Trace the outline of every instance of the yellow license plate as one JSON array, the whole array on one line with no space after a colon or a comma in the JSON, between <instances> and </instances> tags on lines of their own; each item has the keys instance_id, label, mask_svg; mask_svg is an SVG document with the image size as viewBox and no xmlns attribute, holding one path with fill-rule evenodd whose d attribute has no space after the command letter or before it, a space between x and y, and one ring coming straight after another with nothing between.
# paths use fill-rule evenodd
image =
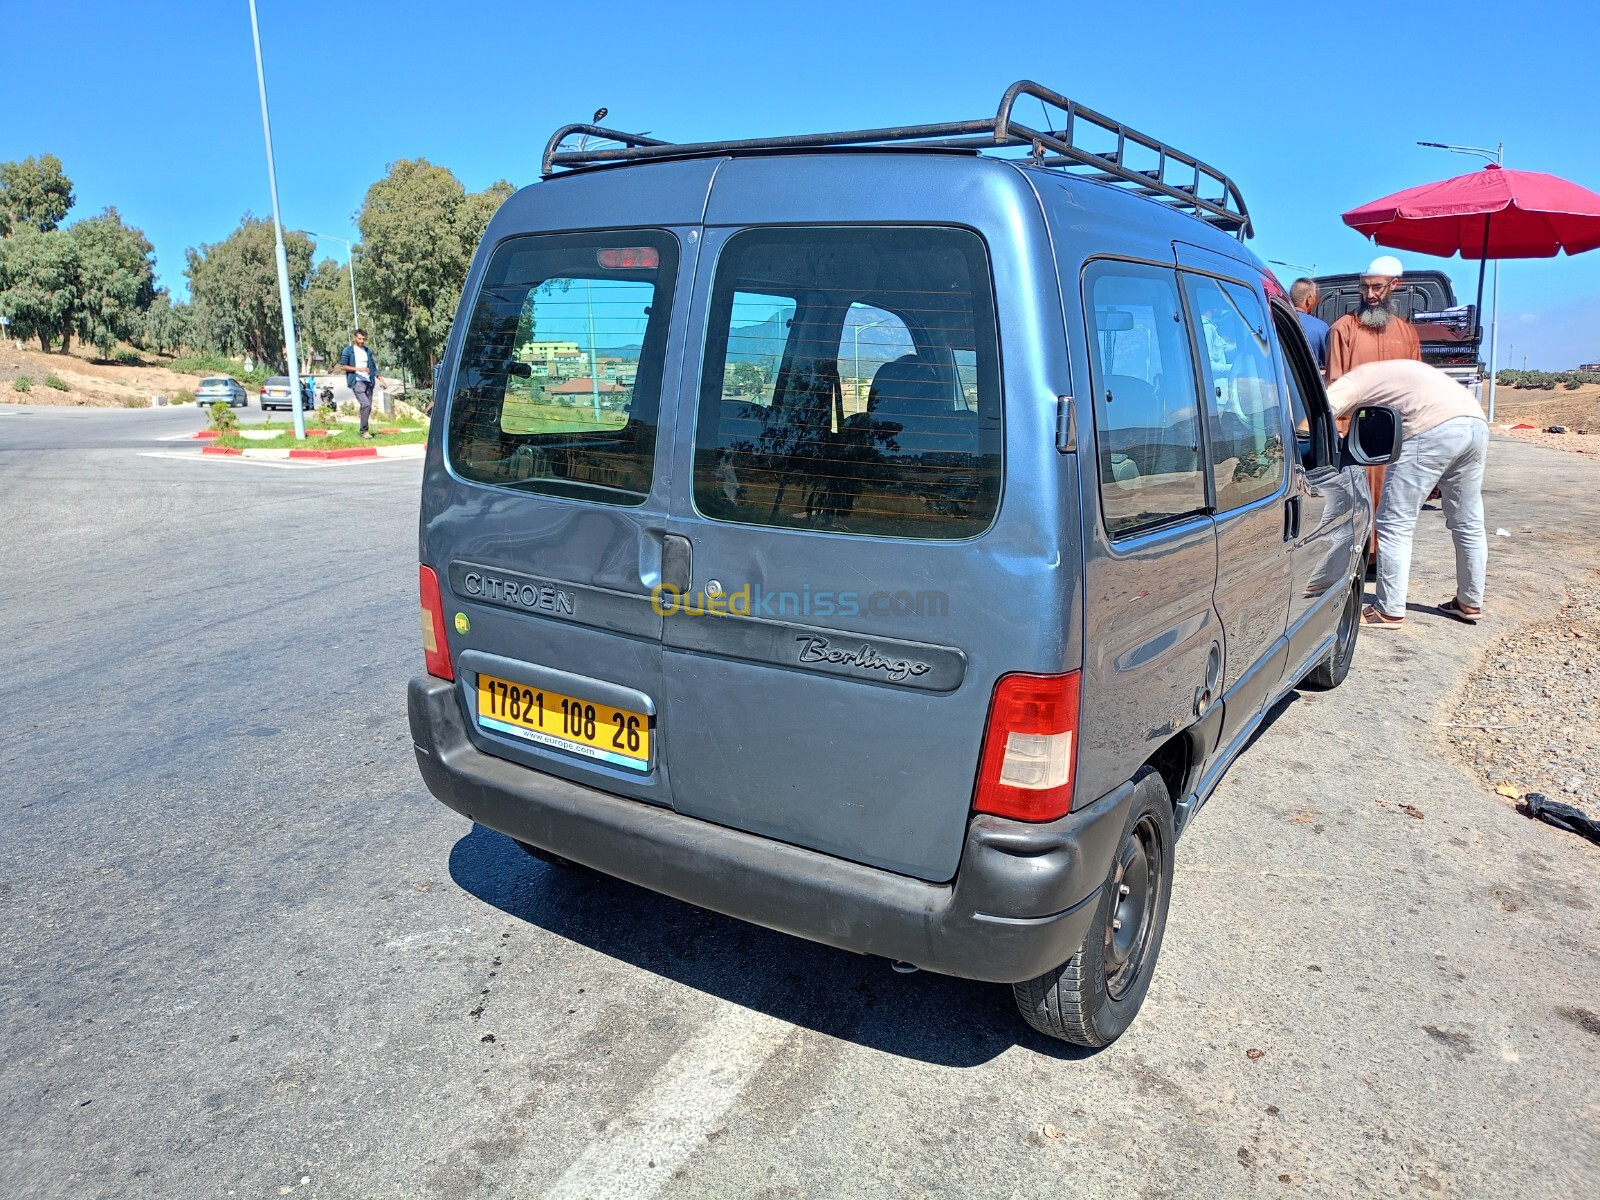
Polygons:
<instances>
[{"instance_id":1,"label":"yellow license plate","mask_svg":"<svg viewBox=\"0 0 1600 1200\"><path fill-rule=\"evenodd\" d=\"M647 715L481 674L477 678L477 715L480 726L531 742L573 752L586 757L635 770L647 771L650 763L650 723Z\"/></svg>"}]
</instances>

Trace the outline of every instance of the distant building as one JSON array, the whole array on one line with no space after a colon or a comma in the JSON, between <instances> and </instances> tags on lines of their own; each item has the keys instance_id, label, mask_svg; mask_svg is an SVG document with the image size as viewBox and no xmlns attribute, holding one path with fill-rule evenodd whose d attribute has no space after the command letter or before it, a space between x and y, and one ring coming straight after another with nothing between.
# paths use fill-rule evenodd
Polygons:
<instances>
[{"instance_id":1,"label":"distant building","mask_svg":"<svg viewBox=\"0 0 1600 1200\"><path fill-rule=\"evenodd\" d=\"M535 340L522 343L517 350L516 357L521 361L551 363L562 357L582 357L582 351L578 343L570 341L543 341Z\"/></svg>"},{"instance_id":2,"label":"distant building","mask_svg":"<svg viewBox=\"0 0 1600 1200\"><path fill-rule=\"evenodd\" d=\"M588 396L597 394L601 396L615 395L625 393L628 389L612 381L602 379L597 384L592 382L591 377L581 377L568 380L551 386L546 389L546 396Z\"/></svg>"},{"instance_id":3,"label":"distant building","mask_svg":"<svg viewBox=\"0 0 1600 1200\"><path fill-rule=\"evenodd\" d=\"M1592 363L1580 364L1577 369L1579 372L1593 372L1600 373L1600 362L1594 362Z\"/></svg>"}]
</instances>

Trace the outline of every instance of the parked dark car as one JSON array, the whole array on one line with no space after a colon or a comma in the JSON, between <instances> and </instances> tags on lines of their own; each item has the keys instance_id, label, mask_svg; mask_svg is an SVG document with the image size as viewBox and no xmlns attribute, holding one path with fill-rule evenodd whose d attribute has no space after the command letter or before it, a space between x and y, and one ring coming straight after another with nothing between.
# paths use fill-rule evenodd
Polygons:
<instances>
[{"instance_id":1,"label":"parked dark car","mask_svg":"<svg viewBox=\"0 0 1600 1200\"><path fill-rule=\"evenodd\" d=\"M1480 358L1481 333L1474 305L1458 305L1450 278L1443 271L1407 271L1390 296L1399 315L1412 323L1419 337L1424 362L1437 367L1469 387L1478 382L1482 369ZM1317 315L1330 325L1345 314L1359 310L1361 302L1360 274L1344 274L1319 277L1315 280L1319 293Z\"/></svg>"},{"instance_id":2,"label":"parked dark car","mask_svg":"<svg viewBox=\"0 0 1600 1200\"><path fill-rule=\"evenodd\" d=\"M591 868L720 912L850 951L1012 988L1024 1019L1049 1035L1097 1047L1122 1034L1142 1004L1165 933L1175 842L1285 692L1340 684L1355 652L1371 504L1360 464L1387 461L1400 440L1393 409L1362 409L1350 442L1339 438L1299 323L1274 277L1242 243L1251 222L1238 188L1217 170L1084 108L1032 83L1017 83L992 117L905 129L844 149L850 134L685 146L583 125L556 131L541 181L505 201L478 246L439 375L421 492L420 575L426 673L409 684L409 715L418 766L434 796L548 861ZM1153 165L1135 170L1072 141L1109 132ZM1041 133L1011 109L1023 97L1076 135ZM602 389L596 364L633 381Z\"/></svg>"}]
</instances>

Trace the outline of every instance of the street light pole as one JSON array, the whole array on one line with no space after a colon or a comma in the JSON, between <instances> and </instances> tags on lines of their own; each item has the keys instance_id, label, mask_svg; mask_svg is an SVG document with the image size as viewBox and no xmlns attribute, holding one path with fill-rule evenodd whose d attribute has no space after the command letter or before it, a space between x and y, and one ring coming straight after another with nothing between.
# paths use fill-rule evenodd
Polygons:
<instances>
[{"instance_id":1,"label":"street light pole","mask_svg":"<svg viewBox=\"0 0 1600 1200\"><path fill-rule=\"evenodd\" d=\"M859 344L860 334L863 329L869 329L887 323L890 318L886 318L863 325L858 324L853 327L854 337L854 379L858 412L866 411L864 402L861 396L861 383L859 353Z\"/></svg>"},{"instance_id":2,"label":"street light pole","mask_svg":"<svg viewBox=\"0 0 1600 1200\"><path fill-rule=\"evenodd\" d=\"M1496 359L1498 339L1498 310L1499 258L1494 260L1491 324L1491 336L1488 363L1489 370L1487 415L1490 423L1494 421L1496 386ZM1418 146L1443 149L1453 153L1469 154L1482 158L1503 168L1504 142L1499 142L1493 151L1488 148L1420 141ZM1476 318L1481 328L1481 310L1484 280L1484 267L1488 260L1490 218L1485 215L1483 256L1480 260L1480 274L1478 286Z\"/></svg>"},{"instance_id":3,"label":"street light pole","mask_svg":"<svg viewBox=\"0 0 1600 1200\"><path fill-rule=\"evenodd\" d=\"M303 414L300 399L298 353L293 320L289 274L280 212L271 134L255 0L249 0L252 31L273 212L276 261L288 370L295 439L303 439L305 435Z\"/></svg>"},{"instance_id":4,"label":"street light pole","mask_svg":"<svg viewBox=\"0 0 1600 1200\"><path fill-rule=\"evenodd\" d=\"M1298 270L1302 272L1308 277L1314 279L1316 275L1315 263L1309 265L1291 262L1283 260L1267 260L1273 265L1280 265Z\"/></svg>"},{"instance_id":5,"label":"street light pole","mask_svg":"<svg viewBox=\"0 0 1600 1200\"><path fill-rule=\"evenodd\" d=\"M319 240L331 240L339 243L346 248L349 270L352 301L353 329L360 326L357 303L356 284L354 274L354 246L350 240L335 236L317 233L310 233L312 237Z\"/></svg>"}]
</instances>

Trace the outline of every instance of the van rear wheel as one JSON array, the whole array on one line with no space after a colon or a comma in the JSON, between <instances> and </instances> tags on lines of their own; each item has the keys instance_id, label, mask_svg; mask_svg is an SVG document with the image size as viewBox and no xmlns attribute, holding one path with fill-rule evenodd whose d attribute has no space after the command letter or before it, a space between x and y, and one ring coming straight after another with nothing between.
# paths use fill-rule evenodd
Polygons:
<instances>
[{"instance_id":1,"label":"van rear wheel","mask_svg":"<svg viewBox=\"0 0 1600 1200\"><path fill-rule=\"evenodd\" d=\"M1103 1048L1129 1028L1146 996L1163 937L1171 892L1174 836L1172 804L1161 776L1147 766L1136 779L1133 801L1121 843L1099 896L1095 916L1080 948L1066 963L1034 979L1012 986L1021 1016L1038 1032L1081 1046Z\"/></svg>"}]
</instances>

